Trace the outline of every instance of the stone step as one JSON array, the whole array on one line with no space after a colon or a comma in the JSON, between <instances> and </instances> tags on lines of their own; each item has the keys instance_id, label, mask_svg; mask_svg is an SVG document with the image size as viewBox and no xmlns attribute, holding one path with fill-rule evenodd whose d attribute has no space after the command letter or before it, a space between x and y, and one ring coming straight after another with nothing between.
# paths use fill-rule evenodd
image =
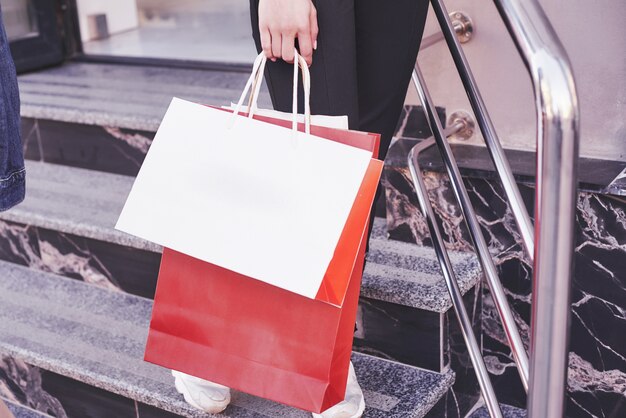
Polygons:
<instances>
[{"instance_id":1,"label":"stone step","mask_svg":"<svg viewBox=\"0 0 626 418\"><path fill-rule=\"evenodd\" d=\"M24 406L5 399L0 398L0 401L4 401L7 408L13 415L14 418L53 418L52 416Z\"/></svg>"},{"instance_id":2,"label":"stone step","mask_svg":"<svg viewBox=\"0 0 626 418\"><path fill-rule=\"evenodd\" d=\"M25 159L49 162L127 175L136 175L172 97L179 97L201 103L220 105L229 103L238 99L249 75L248 70L235 69L213 70L200 70L160 67L70 62L61 66L21 75L18 79L22 104L21 109ZM267 91L263 87L259 100L260 107L271 107Z\"/></svg>"},{"instance_id":3,"label":"stone step","mask_svg":"<svg viewBox=\"0 0 626 418\"><path fill-rule=\"evenodd\" d=\"M70 167L29 161L27 165L27 196L25 202L10 210L0 214L2 220L40 230L55 231L66 236L85 238L116 246L158 254L162 249L157 245L113 229L133 182L132 177ZM400 242L387 240L385 234L385 220L376 218L362 286L362 296L373 299L434 312L442 313L450 309L451 303L433 249ZM467 292L480 278L480 267L472 254L451 252L451 258L463 292ZM5 224L3 238L13 243L4 247L17 246L28 238L14 238L21 233L20 227ZM63 249L58 249L54 256L48 255L57 264L47 270L65 274L71 266L65 265L71 261L63 260ZM41 256L21 263L35 267L45 264L45 257ZM39 252L52 244L39 234ZM153 257L152 264L158 264L158 257ZM159 265L154 265L150 271L156 271ZM23 252L36 251L32 248ZM156 276L150 280L156 282Z\"/></svg>"},{"instance_id":4,"label":"stone step","mask_svg":"<svg viewBox=\"0 0 626 418\"><path fill-rule=\"evenodd\" d=\"M206 70L147 66L69 62L61 66L20 75L18 79L21 97L22 134L26 159L129 175L136 175L172 97L178 97L199 103L226 105L238 99L249 75L249 69L226 65L224 69ZM404 110L396 131L398 136L422 137L429 135L426 122L420 112L412 111L409 105ZM263 84L259 98L259 107L272 108L267 89Z\"/></svg>"},{"instance_id":5,"label":"stone step","mask_svg":"<svg viewBox=\"0 0 626 418\"><path fill-rule=\"evenodd\" d=\"M172 68L164 67L85 63L70 63L57 67L18 76L21 99L21 114L23 118L106 126L156 132L161 120L173 96L202 103L213 104L227 104L238 99L249 76L248 71L205 70ZM258 103L265 107L270 106L269 94L263 89Z\"/></svg>"},{"instance_id":6,"label":"stone step","mask_svg":"<svg viewBox=\"0 0 626 418\"><path fill-rule=\"evenodd\" d=\"M502 415L503 413L504 418L526 418L527 414L526 410L512 406L508 405L501 405ZM484 406L482 406L469 414L467 418L490 418L487 408Z\"/></svg>"},{"instance_id":7,"label":"stone step","mask_svg":"<svg viewBox=\"0 0 626 418\"><path fill-rule=\"evenodd\" d=\"M96 287L77 281L0 261L0 353L28 364L173 413L188 417L204 416L186 404L174 390L171 376L166 369L144 362L142 358L149 323L152 300ZM353 358L359 379L365 391L367 406L365 417L422 417L438 401L453 383L454 377L451 372L440 374L354 352ZM232 404L220 417L305 417L310 415L301 411L241 393L234 393Z\"/></svg>"},{"instance_id":8,"label":"stone step","mask_svg":"<svg viewBox=\"0 0 626 418\"><path fill-rule=\"evenodd\" d=\"M24 202L11 210L0 214L0 259L44 271L76 279L101 287L149 298L154 298L159 268L161 247L115 230L114 225L132 185L133 177L45 163L27 161L27 196ZM357 351L439 372L446 369L446 334L441 325L451 305L447 290L441 277L432 249L404 243L386 240L385 219L376 219L370 245L370 253L363 279L354 346ZM467 253L452 253L452 257L463 291L467 291L480 279L480 270L475 259Z\"/></svg>"}]
</instances>

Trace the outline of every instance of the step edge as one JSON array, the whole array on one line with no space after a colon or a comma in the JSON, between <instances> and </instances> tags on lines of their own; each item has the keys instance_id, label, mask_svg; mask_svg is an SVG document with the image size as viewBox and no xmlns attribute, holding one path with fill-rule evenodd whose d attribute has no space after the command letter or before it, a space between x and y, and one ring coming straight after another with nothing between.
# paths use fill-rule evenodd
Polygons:
<instances>
[{"instance_id":1,"label":"step edge","mask_svg":"<svg viewBox=\"0 0 626 418\"><path fill-rule=\"evenodd\" d=\"M504 418L508 418L513 417L518 418L527 416L527 411L523 408L518 407L507 404L499 403ZM488 411L484 402L481 398L466 414L465 418L474 418L479 416L484 413L487 417L489 415Z\"/></svg>"},{"instance_id":2,"label":"step edge","mask_svg":"<svg viewBox=\"0 0 626 418\"><path fill-rule=\"evenodd\" d=\"M67 107L42 105L26 103L22 103L20 113L22 118L41 120L47 120L72 124L121 128L156 133L161 122L161 118L139 115L133 116L114 114L96 110L81 110Z\"/></svg>"},{"instance_id":3,"label":"step edge","mask_svg":"<svg viewBox=\"0 0 626 418\"><path fill-rule=\"evenodd\" d=\"M24 349L15 345L0 341L0 353L19 359L30 365L80 382L87 385L148 405L179 415L182 411L192 417L197 415L198 411L186 403L183 399L178 397L154 396L154 393L136 384L122 382L111 377L89 371L72 367L72 363L59 359L47 357L28 349ZM453 385L455 381L455 373L449 369L441 373L366 354L353 351L352 353L358 356L371 358L378 362L384 362L391 363L397 366L414 370L418 372L436 376L441 379L440 389L434 392L424 404L425 410L430 410L445 394ZM222 413L215 415L200 415L205 416L223 417L228 416Z\"/></svg>"},{"instance_id":4,"label":"step edge","mask_svg":"<svg viewBox=\"0 0 626 418\"><path fill-rule=\"evenodd\" d=\"M35 414L39 417L46 418L55 418L55 417L27 406L14 401L5 397L0 396L0 401L4 401L4 402L8 407L12 406L16 409L26 411L30 413ZM16 414L15 418L20 418L20 416ZM12 413L11 408L9 409Z\"/></svg>"},{"instance_id":5,"label":"step edge","mask_svg":"<svg viewBox=\"0 0 626 418\"><path fill-rule=\"evenodd\" d=\"M361 288L361 297L392 303L398 305L435 313L443 314L449 311L454 306L449 295L449 291L443 277L438 283L430 288L437 289L440 293L445 293L446 296L441 298L445 303L430 302L428 299L420 299L414 303L407 302L403 295L393 292L385 292L374 283L369 283ZM462 296L465 295L482 280L482 271L477 271L473 273L469 280L463 281L457 280ZM369 275L365 272L362 280L369 282L378 281L375 277ZM438 288L444 288L443 292ZM386 279L377 279L380 280L388 280Z\"/></svg>"}]
</instances>

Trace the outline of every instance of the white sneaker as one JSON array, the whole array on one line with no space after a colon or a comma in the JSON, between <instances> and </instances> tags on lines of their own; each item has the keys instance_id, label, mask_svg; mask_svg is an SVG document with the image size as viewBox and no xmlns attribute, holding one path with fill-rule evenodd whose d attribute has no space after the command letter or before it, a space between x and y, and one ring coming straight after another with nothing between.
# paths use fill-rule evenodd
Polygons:
<instances>
[{"instance_id":1,"label":"white sneaker","mask_svg":"<svg viewBox=\"0 0 626 418\"><path fill-rule=\"evenodd\" d=\"M227 407L231 400L230 389L224 386L173 370L172 374L175 378L175 386L177 391L184 396L185 401L196 408L206 412L216 414L221 412Z\"/></svg>"},{"instance_id":2,"label":"white sneaker","mask_svg":"<svg viewBox=\"0 0 626 418\"><path fill-rule=\"evenodd\" d=\"M312 414L314 418L360 418L364 412L365 404L363 393L358 383L354 369L353 364L350 362L349 370L349 374L347 383L345 399L336 405L319 414L314 413Z\"/></svg>"}]
</instances>

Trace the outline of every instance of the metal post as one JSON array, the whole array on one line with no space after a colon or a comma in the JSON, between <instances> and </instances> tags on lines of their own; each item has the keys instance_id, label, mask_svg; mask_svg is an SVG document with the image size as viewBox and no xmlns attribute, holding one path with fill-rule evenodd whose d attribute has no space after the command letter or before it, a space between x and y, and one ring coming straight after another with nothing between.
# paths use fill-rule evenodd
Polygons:
<instances>
[{"instance_id":1,"label":"metal post","mask_svg":"<svg viewBox=\"0 0 626 418\"><path fill-rule=\"evenodd\" d=\"M538 122L537 143L538 156L537 163L535 210L536 217L535 230L536 243L533 273L531 340L531 369L528 408L529 418L563 417L569 347L570 288L573 269L574 226L576 205L577 167L579 152L579 110L575 82L567 54L537 0L495 0L496 5L529 71L534 87Z\"/></svg>"},{"instance_id":2,"label":"metal post","mask_svg":"<svg viewBox=\"0 0 626 418\"><path fill-rule=\"evenodd\" d=\"M451 52L452 57L465 89L492 160L500 177L502 184L521 235L523 245L530 260L534 257L534 239L533 226L514 178L507 159L476 83L460 44L457 38L456 33L444 4L442 0L430 0L433 8Z\"/></svg>"},{"instance_id":3,"label":"metal post","mask_svg":"<svg viewBox=\"0 0 626 418\"><path fill-rule=\"evenodd\" d=\"M524 388L528 390L528 376L529 372L528 357L503 289L498 277L496 268L493 261L465 187L456 162L446 138L443 134L444 131L418 65L416 64L413 74L413 80L430 127L445 164L456 197L460 204L464 217L469 229L472 240L490 289L517 367Z\"/></svg>"}]
</instances>

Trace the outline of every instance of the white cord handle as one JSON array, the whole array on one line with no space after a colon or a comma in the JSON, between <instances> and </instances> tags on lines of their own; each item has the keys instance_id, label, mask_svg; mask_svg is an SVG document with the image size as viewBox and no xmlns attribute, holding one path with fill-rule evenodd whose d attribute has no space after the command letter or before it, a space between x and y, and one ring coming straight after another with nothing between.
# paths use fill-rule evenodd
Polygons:
<instances>
[{"instance_id":1,"label":"white cord handle","mask_svg":"<svg viewBox=\"0 0 626 418\"><path fill-rule=\"evenodd\" d=\"M292 129L297 132L298 120L297 102L298 84L298 67L302 68L303 88L304 92L305 130L306 134L310 134L310 73L305 59L295 50L294 55L293 101L292 104L292 111L293 115L292 122ZM233 121L239 113L250 88L252 88L248 110L248 117L252 118L255 110L257 109L257 103L261 85L261 80L264 73L267 57L262 53L255 59L252 72L245 86L241 96L233 112Z\"/></svg>"}]
</instances>

